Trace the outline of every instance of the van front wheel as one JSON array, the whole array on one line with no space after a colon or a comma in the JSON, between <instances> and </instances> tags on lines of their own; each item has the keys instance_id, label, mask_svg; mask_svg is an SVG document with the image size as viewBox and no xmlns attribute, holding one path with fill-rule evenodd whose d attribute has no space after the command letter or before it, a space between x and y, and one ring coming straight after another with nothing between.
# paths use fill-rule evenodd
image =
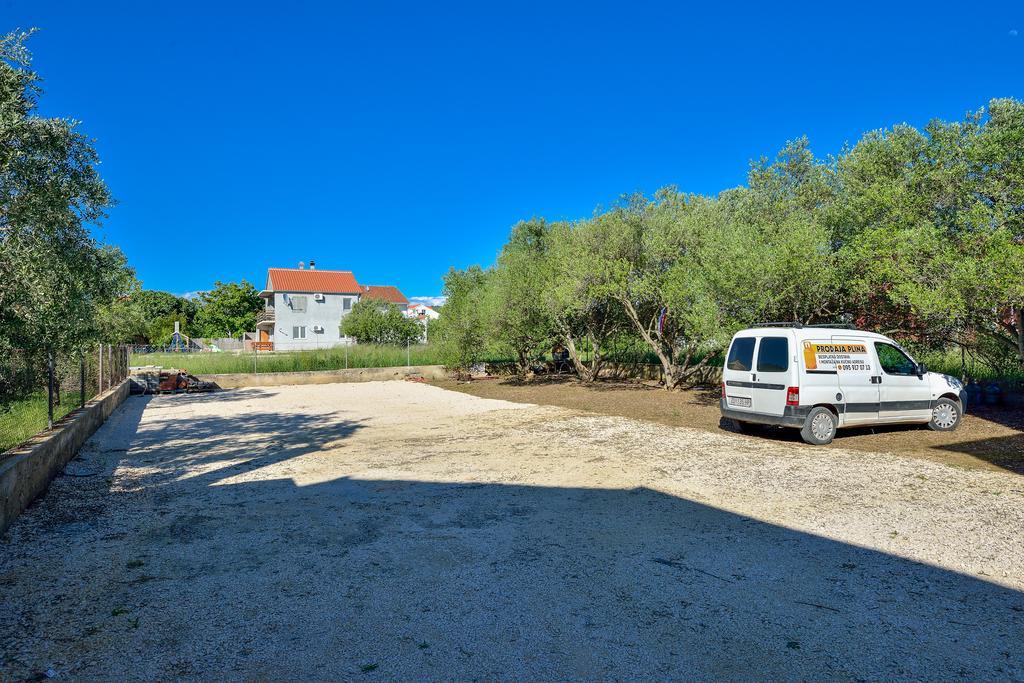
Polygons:
<instances>
[{"instance_id":1,"label":"van front wheel","mask_svg":"<svg viewBox=\"0 0 1024 683\"><path fill-rule=\"evenodd\" d=\"M837 423L836 416L827 408L818 406L812 409L808 415L800 432L801 436L805 442L814 445L825 445L831 443L835 434Z\"/></svg>"},{"instance_id":2,"label":"van front wheel","mask_svg":"<svg viewBox=\"0 0 1024 683\"><path fill-rule=\"evenodd\" d=\"M931 419L928 424L929 428L936 431L952 431L957 428L961 420L961 414L960 407L957 402L947 398L940 398L933 407Z\"/></svg>"}]
</instances>

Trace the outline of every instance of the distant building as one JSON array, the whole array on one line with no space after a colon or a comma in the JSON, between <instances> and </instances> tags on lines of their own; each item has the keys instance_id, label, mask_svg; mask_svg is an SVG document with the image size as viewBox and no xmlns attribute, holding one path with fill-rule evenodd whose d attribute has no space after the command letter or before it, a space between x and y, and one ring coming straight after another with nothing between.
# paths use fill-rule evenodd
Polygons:
<instances>
[{"instance_id":1,"label":"distant building","mask_svg":"<svg viewBox=\"0 0 1024 683\"><path fill-rule=\"evenodd\" d=\"M430 321L438 319L440 315L438 312L429 306L422 304L411 304L406 308L405 313L406 317L416 319L422 327L421 342L425 344L428 340L428 326Z\"/></svg>"},{"instance_id":2,"label":"distant building","mask_svg":"<svg viewBox=\"0 0 1024 683\"><path fill-rule=\"evenodd\" d=\"M405 310L410 303L397 287L386 285L381 286L377 285L363 286L362 299L378 301L396 304L399 308Z\"/></svg>"},{"instance_id":3,"label":"distant building","mask_svg":"<svg viewBox=\"0 0 1024 683\"><path fill-rule=\"evenodd\" d=\"M434 320L440 317L439 313L431 307L424 304L412 304L407 306L405 313L406 317L415 318L421 320Z\"/></svg>"},{"instance_id":4,"label":"distant building","mask_svg":"<svg viewBox=\"0 0 1024 683\"><path fill-rule=\"evenodd\" d=\"M361 286L350 271L332 270L317 270L312 260L307 269L302 262L298 268L268 268L266 286L259 294L265 301L265 309L258 314L254 348L261 350L301 350L331 347L355 343L354 339L341 335L340 328L341 319L349 313L356 302L364 298L374 300L390 301L404 308L409 302L395 286Z\"/></svg>"}]
</instances>

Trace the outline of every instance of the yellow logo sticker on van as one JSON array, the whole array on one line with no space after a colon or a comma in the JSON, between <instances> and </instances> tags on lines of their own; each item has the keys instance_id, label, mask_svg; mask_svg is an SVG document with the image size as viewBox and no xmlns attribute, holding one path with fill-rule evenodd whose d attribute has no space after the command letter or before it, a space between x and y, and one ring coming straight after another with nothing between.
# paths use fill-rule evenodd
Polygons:
<instances>
[{"instance_id":1,"label":"yellow logo sticker on van","mask_svg":"<svg viewBox=\"0 0 1024 683\"><path fill-rule=\"evenodd\" d=\"M868 361L866 344L857 343L820 343L805 341L803 345L803 352L805 367L808 371L841 372L861 372L870 371L870 365Z\"/></svg>"}]
</instances>

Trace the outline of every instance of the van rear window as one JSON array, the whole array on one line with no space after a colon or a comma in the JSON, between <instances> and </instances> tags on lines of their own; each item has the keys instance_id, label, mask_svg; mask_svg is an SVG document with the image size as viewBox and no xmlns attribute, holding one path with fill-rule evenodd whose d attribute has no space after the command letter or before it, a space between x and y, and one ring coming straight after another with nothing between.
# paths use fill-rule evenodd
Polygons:
<instances>
[{"instance_id":1,"label":"van rear window","mask_svg":"<svg viewBox=\"0 0 1024 683\"><path fill-rule=\"evenodd\" d=\"M788 370L789 357L788 344L788 339L783 337L763 337L758 350L757 372L784 372Z\"/></svg>"},{"instance_id":2,"label":"van rear window","mask_svg":"<svg viewBox=\"0 0 1024 683\"><path fill-rule=\"evenodd\" d=\"M734 338L727 360L727 367L729 370L746 371L750 371L753 363L753 355L755 343L755 338L749 337Z\"/></svg>"}]
</instances>

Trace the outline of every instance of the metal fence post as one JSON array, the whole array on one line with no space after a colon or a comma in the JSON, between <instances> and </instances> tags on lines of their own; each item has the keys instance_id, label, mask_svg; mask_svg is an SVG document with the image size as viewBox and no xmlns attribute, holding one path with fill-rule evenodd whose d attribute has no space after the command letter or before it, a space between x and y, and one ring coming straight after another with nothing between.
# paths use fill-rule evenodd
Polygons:
<instances>
[{"instance_id":1,"label":"metal fence post","mask_svg":"<svg viewBox=\"0 0 1024 683\"><path fill-rule=\"evenodd\" d=\"M113 364L113 358L112 345L108 344L107 347L107 357L108 361L107 368L108 378L107 385L109 390L113 385L115 374Z\"/></svg>"},{"instance_id":2,"label":"metal fence post","mask_svg":"<svg viewBox=\"0 0 1024 683\"><path fill-rule=\"evenodd\" d=\"M103 345L101 342L98 346L98 386L97 395L101 394L103 390Z\"/></svg>"},{"instance_id":3,"label":"metal fence post","mask_svg":"<svg viewBox=\"0 0 1024 683\"><path fill-rule=\"evenodd\" d=\"M85 358L84 354L80 360L80 407L84 408L86 398L85 395L86 391L85 380Z\"/></svg>"},{"instance_id":4,"label":"metal fence post","mask_svg":"<svg viewBox=\"0 0 1024 683\"><path fill-rule=\"evenodd\" d=\"M48 428L53 429L53 425L54 389L54 361L52 350L48 352L47 364L48 384Z\"/></svg>"}]
</instances>

